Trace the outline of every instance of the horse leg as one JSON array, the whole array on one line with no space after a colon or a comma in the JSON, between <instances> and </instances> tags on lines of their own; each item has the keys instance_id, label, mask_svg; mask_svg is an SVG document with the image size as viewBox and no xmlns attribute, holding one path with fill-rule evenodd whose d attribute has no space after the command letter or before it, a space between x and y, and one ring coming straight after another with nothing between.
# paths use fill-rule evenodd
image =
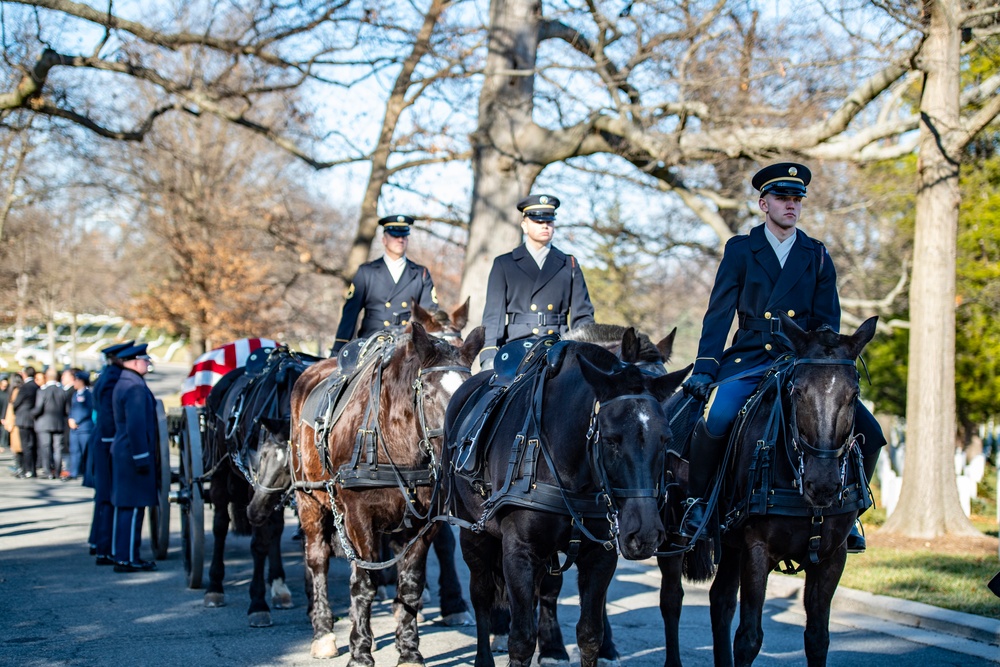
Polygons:
<instances>
[{"instance_id":1,"label":"horse leg","mask_svg":"<svg viewBox=\"0 0 1000 667\"><path fill-rule=\"evenodd\" d=\"M414 543L399 562L398 566L395 605L397 625L395 639L395 644L399 654L398 667L421 667L425 662L419 650L418 615L422 601L422 596L426 582L426 560L431 543L426 534Z\"/></svg>"},{"instance_id":2,"label":"horse leg","mask_svg":"<svg viewBox=\"0 0 1000 667\"><path fill-rule=\"evenodd\" d=\"M604 634L607 620L606 615L606 596L615 572L617 555L600 548L594 548L578 560L578 585L580 601L580 618L577 625L577 642L580 652L580 667L597 667L600 650L604 641Z\"/></svg>"},{"instance_id":3,"label":"horse leg","mask_svg":"<svg viewBox=\"0 0 1000 667\"><path fill-rule=\"evenodd\" d=\"M761 621L766 592L766 585L769 574L773 566L764 542L751 543L743 556L740 583L740 621L734 639L734 657L736 665L751 665L759 653L763 639L763 634Z\"/></svg>"},{"instance_id":4,"label":"horse leg","mask_svg":"<svg viewBox=\"0 0 1000 667\"><path fill-rule=\"evenodd\" d=\"M439 575L438 580L440 596L440 608L443 623L447 626L456 626L471 625L472 621L468 612L468 607L462 596L462 590L455 564L456 541L450 525L444 524L438 531L432 542L435 554L439 563Z\"/></svg>"},{"instance_id":5,"label":"horse leg","mask_svg":"<svg viewBox=\"0 0 1000 667\"><path fill-rule=\"evenodd\" d=\"M506 582L512 620L508 642L510 667L527 667L531 664L537 643L536 598L536 591L542 576L542 567L528 550L528 545L518 540L510 539L503 542L503 569Z\"/></svg>"},{"instance_id":6,"label":"horse leg","mask_svg":"<svg viewBox=\"0 0 1000 667\"><path fill-rule=\"evenodd\" d=\"M350 614L351 622L349 667L373 667L375 663L372 654L374 640L370 625L371 611L377 588L371 572L360 567L356 563L352 563L350 583ZM374 554L369 554L359 557L369 560Z\"/></svg>"},{"instance_id":7,"label":"horse leg","mask_svg":"<svg viewBox=\"0 0 1000 667\"><path fill-rule=\"evenodd\" d=\"M731 667L733 663L733 646L731 642L731 625L735 613L740 580L741 550L736 548L723 545L720 560L714 581L710 589L710 612L712 629L714 662L717 667Z\"/></svg>"},{"instance_id":8,"label":"horse leg","mask_svg":"<svg viewBox=\"0 0 1000 667\"><path fill-rule=\"evenodd\" d=\"M681 662L679 640L679 626L684 594L681 577L682 573L683 555L665 557L657 557L657 564L661 574L661 585L659 601L660 612L664 622L665 644L665 667L681 667Z\"/></svg>"},{"instance_id":9,"label":"horse leg","mask_svg":"<svg viewBox=\"0 0 1000 667\"><path fill-rule=\"evenodd\" d=\"M330 534L326 530L328 511L318 504L321 499L308 496L309 500L300 503L300 518L303 531L303 547L304 551L306 588L308 600L307 610L313 627L313 640L311 646L311 657L316 658L331 658L339 654L333 630L334 621L328 598L328 570L331 553Z\"/></svg>"},{"instance_id":10,"label":"horse leg","mask_svg":"<svg viewBox=\"0 0 1000 667\"><path fill-rule=\"evenodd\" d=\"M223 584L225 573L224 555L225 545L230 523L228 498L225 492L225 480L221 474L211 483L210 496L214 505L213 526L213 548L212 559L209 571L209 581L203 600L204 606L212 608L225 606L225 598Z\"/></svg>"},{"instance_id":11,"label":"horse leg","mask_svg":"<svg viewBox=\"0 0 1000 667\"><path fill-rule=\"evenodd\" d=\"M477 535L464 529L460 534L460 541L463 557L470 571L469 590L476 621L477 648L475 667L494 667L494 660L491 648L490 635L495 628L493 624L498 611L496 607L498 588L498 581L502 579L502 570L497 567L497 540L487 535ZM507 626L504 626L503 632L506 637Z\"/></svg>"},{"instance_id":12,"label":"horse leg","mask_svg":"<svg viewBox=\"0 0 1000 667\"><path fill-rule=\"evenodd\" d=\"M290 590L287 586L281 553L281 540L285 524L283 508L278 507L273 513L267 525L271 533L270 550L268 554L268 580L271 596L271 604L277 609L289 609L294 607Z\"/></svg>"},{"instance_id":13,"label":"horse leg","mask_svg":"<svg viewBox=\"0 0 1000 667\"><path fill-rule=\"evenodd\" d=\"M546 664L569 663L569 657L565 647L557 616L557 604L563 581L562 573L543 575L539 591L538 649L539 657L539 664Z\"/></svg>"},{"instance_id":14,"label":"horse leg","mask_svg":"<svg viewBox=\"0 0 1000 667\"><path fill-rule=\"evenodd\" d=\"M815 565L807 566L804 595L804 605L806 613L806 628L804 634L805 651L809 667L821 667L826 666L830 639L829 630L830 611L833 597L846 564L847 550L842 546L837 552Z\"/></svg>"},{"instance_id":15,"label":"horse leg","mask_svg":"<svg viewBox=\"0 0 1000 667\"><path fill-rule=\"evenodd\" d=\"M263 526L253 526L251 530L251 550L253 561L253 572L249 590L251 600L248 613L250 627L270 627L272 623L269 606L266 601L266 589L264 569L265 563L270 550L272 540L270 518L268 523Z\"/></svg>"}]
</instances>

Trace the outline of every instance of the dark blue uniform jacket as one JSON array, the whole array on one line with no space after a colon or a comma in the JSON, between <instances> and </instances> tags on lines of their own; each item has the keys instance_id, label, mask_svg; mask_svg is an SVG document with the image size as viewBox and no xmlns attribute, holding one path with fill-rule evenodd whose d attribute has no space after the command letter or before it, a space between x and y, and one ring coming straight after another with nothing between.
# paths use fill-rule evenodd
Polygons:
<instances>
[{"instance_id":1,"label":"dark blue uniform jacket","mask_svg":"<svg viewBox=\"0 0 1000 667\"><path fill-rule=\"evenodd\" d=\"M778 327L778 312L786 312L803 329L813 329L825 324L839 331L841 309L836 286L836 271L824 245L798 230L796 240L782 268L764 233L764 225L758 225L747 235L736 236L727 242L704 319L698 354L693 373L707 373L717 380L722 380L754 367L768 364L784 350L773 339L770 327ZM724 347L735 314L740 323L730 348Z\"/></svg>"},{"instance_id":2,"label":"dark blue uniform jacket","mask_svg":"<svg viewBox=\"0 0 1000 667\"><path fill-rule=\"evenodd\" d=\"M426 268L407 259L405 268L398 282L394 282L385 261L381 258L360 266L347 295L333 348L334 353L355 337L365 337L393 325L407 325L411 318L413 302L428 310L435 311L437 302L433 281L429 272ZM359 331L358 318L363 308L364 314Z\"/></svg>"},{"instance_id":3,"label":"dark blue uniform jacket","mask_svg":"<svg viewBox=\"0 0 1000 667\"><path fill-rule=\"evenodd\" d=\"M156 453L158 446L158 433L155 398L140 374L126 368L122 372L113 392L112 400L115 434L111 449L113 478L111 501L117 507L138 507L153 506L157 504L156 468ZM137 470L137 465L148 465L147 472L140 474Z\"/></svg>"},{"instance_id":4,"label":"dark blue uniform jacket","mask_svg":"<svg viewBox=\"0 0 1000 667\"><path fill-rule=\"evenodd\" d=\"M486 341L481 357L482 362L492 358L496 353L497 348L510 341L533 336L555 333L564 334L571 329L594 322L594 312L582 271L576 259L552 246L540 270L523 243L511 252L495 258L489 279L483 321L486 331Z\"/></svg>"},{"instance_id":5,"label":"dark blue uniform jacket","mask_svg":"<svg viewBox=\"0 0 1000 667\"><path fill-rule=\"evenodd\" d=\"M112 394L114 387L121 375L123 368L109 363L103 369L92 387L96 415L93 429L87 448L88 453L87 468L84 479L84 485L93 487L97 493L97 500L110 503L110 447L114 432L114 422L112 408ZM98 486L96 467L99 465L103 466L103 479L107 479L107 484Z\"/></svg>"}]
</instances>

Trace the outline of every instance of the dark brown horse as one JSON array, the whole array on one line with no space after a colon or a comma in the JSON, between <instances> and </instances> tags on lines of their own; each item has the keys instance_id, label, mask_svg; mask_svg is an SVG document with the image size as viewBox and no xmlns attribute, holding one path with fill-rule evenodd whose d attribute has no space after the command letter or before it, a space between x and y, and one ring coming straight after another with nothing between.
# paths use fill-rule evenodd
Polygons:
<instances>
[{"instance_id":1,"label":"dark brown horse","mask_svg":"<svg viewBox=\"0 0 1000 667\"><path fill-rule=\"evenodd\" d=\"M224 550L231 521L235 534L250 535L253 564L248 615L250 627L269 627L272 623L266 592L270 588L271 604L280 609L293 608L291 593L286 584L280 550L280 539L284 525L282 498L289 486L275 487L258 476L260 469L279 459L287 468L286 445L289 435L289 419L292 388L301 374L316 358L279 347L270 352L266 349L256 350L249 363L259 366L251 371L241 367L225 375L213 388L206 401L207 433L204 452L205 470L212 470L208 495L214 507L213 534L214 544L204 604L208 608L225 606L223 582L225 575ZM251 508L254 504L263 508L254 514ZM264 571L265 561L268 567L266 581Z\"/></svg>"},{"instance_id":2,"label":"dark brown horse","mask_svg":"<svg viewBox=\"0 0 1000 667\"><path fill-rule=\"evenodd\" d=\"M594 344L566 341L558 343L512 383L493 414L482 426L482 480L451 473L456 516L472 528L461 533L462 552L471 572L470 590L477 619L477 667L493 667L489 633L493 607L507 601L512 619L509 647L510 665L529 665L546 629L536 619L540 586L556 552L572 552L580 574L581 619L576 631L583 667L595 666L603 639L605 595L617 562L616 545L627 559L648 558L665 537L659 513L659 482L669 429L659 403L675 390L688 370L656 378L644 373L631 362L638 361L639 342L631 329L622 341L622 359ZM450 454L460 451L468 425L481 429L467 406L477 404L493 374L482 373L461 388L449 407L446 431Z\"/></svg>"},{"instance_id":3,"label":"dark brown horse","mask_svg":"<svg viewBox=\"0 0 1000 667\"><path fill-rule=\"evenodd\" d=\"M720 564L710 593L715 665L752 665L763 642L761 619L768 574L784 561L800 563L806 574L806 629L804 635L806 660L811 667L825 666L828 653L830 606L846 562L846 539L861 507L867 507L867 492L854 434L854 407L859 391L859 377L854 362L875 333L876 318L867 319L852 336L841 335L826 327L807 333L782 313L781 323L793 350L776 381L761 386L759 411L750 406L746 423L734 433L733 471L725 477L734 484L725 520ZM740 593L740 621L732 645L730 628Z\"/></svg>"},{"instance_id":4,"label":"dark brown horse","mask_svg":"<svg viewBox=\"0 0 1000 667\"><path fill-rule=\"evenodd\" d=\"M317 442L310 417L301 412L308 396L337 362L323 362L304 373L293 394L293 468L307 487L297 489L298 505L304 536L307 593L314 636L311 652L314 657L333 657L337 652L326 580L330 556L336 550L352 559L350 665L373 665L370 614L376 588L371 572L378 567L381 537L388 535L397 553L399 571L395 604L397 621L396 644L401 664L422 665L416 619L424 586L426 555L437 525L428 523L436 497L435 480L440 462L441 439L434 435L443 423L447 401L468 375L468 369L483 344L483 330L479 326L459 348L429 334L415 321L410 334L388 335L380 352L382 361L365 367L359 380L359 387L323 441ZM366 438L360 458L373 457L378 470L365 464L352 468L350 463L359 461L359 434ZM406 482L422 475L431 482ZM379 477L370 485L361 478Z\"/></svg>"}]
</instances>

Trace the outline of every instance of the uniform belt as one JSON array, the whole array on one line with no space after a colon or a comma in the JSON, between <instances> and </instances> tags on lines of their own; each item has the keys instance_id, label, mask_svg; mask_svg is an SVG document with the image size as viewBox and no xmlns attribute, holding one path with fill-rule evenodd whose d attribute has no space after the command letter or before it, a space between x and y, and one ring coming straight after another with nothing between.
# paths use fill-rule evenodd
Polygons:
<instances>
[{"instance_id":1,"label":"uniform belt","mask_svg":"<svg viewBox=\"0 0 1000 667\"><path fill-rule=\"evenodd\" d=\"M533 326L561 326L567 324L567 317L565 314L543 313L508 313L508 324L525 324Z\"/></svg>"},{"instance_id":2,"label":"uniform belt","mask_svg":"<svg viewBox=\"0 0 1000 667\"><path fill-rule=\"evenodd\" d=\"M380 329L385 321L389 321L389 326L402 326L404 321L408 324L412 315L411 311L402 311L404 312L393 313L383 318L376 315L366 316L366 321L369 320L376 323Z\"/></svg>"},{"instance_id":3,"label":"uniform belt","mask_svg":"<svg viewBox=\"0 0 1000 667\"><path fill-rule=\"evenodd\" d=\"M776 317L767 318L757 317L751 317L739 314L739 328L745 330L769 333L774 333L783 331L780 318ZM812 325L816 323L814 318L799 317L791 319L801 327L807 329L816 328Z\"/></svg>"}]
</instances>

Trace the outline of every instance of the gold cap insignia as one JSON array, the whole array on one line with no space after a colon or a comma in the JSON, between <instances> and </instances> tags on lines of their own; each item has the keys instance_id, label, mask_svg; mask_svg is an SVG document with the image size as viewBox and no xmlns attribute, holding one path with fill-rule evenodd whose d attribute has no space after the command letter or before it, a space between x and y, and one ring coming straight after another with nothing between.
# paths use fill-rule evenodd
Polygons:
<instances>
[{"instance_id":1,"label":"gold cap insignia","mask_svg":"<svg viewBox=\"0 0 1000 667\"><path fill-rule=\"evenodd\" d=\"M401 215L399 215L396 220L401 223L405 222L405 217Z\"/></svg>"},{"instance_id":2,"label":"gold cap insignia","mask_svg":"<svg viewBox=\"0 0 1000 667\"><path fill-rule=\"evenodd\" d=\"M789 175L792 176L796 176L797 174L797 168L791 166L788 170Z\"/></svg>"},{"instance_id":3,"label":"gold cap insignia","mask_svg":"<svg viewBox=\"0 0 1000 667\"><path fill-rule=\"evenodd\" d=\"M539 200L540 203L543 204L547 204L549 200L548 197L544 196L541 196Z\"/></svg>"}]
</instances>

